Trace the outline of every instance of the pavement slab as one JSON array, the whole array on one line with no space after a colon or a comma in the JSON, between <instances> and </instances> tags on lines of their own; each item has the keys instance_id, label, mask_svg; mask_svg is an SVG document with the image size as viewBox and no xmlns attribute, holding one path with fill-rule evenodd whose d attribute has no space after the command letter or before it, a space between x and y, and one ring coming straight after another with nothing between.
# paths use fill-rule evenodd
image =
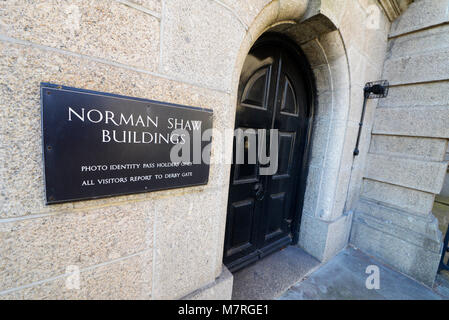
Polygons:
<instances>
[{"instance_id":1,"label":"pavement slab","mask_svg":"<svg viewBox=\"0 0 449 320\"><path fill-rule=\"evenodd\" d=\"M432 289L384 265L373 258L354 248L349 247L325 264L320 267L306 278L291 287L283 294L278 298L282 300L439 300L445 297L438 294ZM368 289L366 285L367 278L374 274L371 272L367 273L368 266L374 266L378 268L379 282L379 288ZM441 294L445 289L440 287Z\"/></svg>"},{"instance_id":2,"label":"pavement slab","mask_svg":"<svg viewBox=\"0 0 449 320\"><path fill-rule=\"evenodd\" d=\"M274 299L278 297L290 287L299 281L318 266L320 262L300 248L295 246L289 246L264 258L256 263L239 271L234 274L233 296L232 300L255 300Z\"/></svg>"}]
</instances>

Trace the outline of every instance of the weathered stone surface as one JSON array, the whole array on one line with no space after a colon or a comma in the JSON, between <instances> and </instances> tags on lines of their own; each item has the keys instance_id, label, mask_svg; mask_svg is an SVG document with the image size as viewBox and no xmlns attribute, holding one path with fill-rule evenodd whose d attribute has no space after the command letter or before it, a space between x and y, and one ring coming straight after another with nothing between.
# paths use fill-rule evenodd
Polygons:
<instances>
[{"instance_id":1,"label":"weathered stone surface","mask_svg":"<svg viewBox=\"0 0 449 320\"><path fill-rule=\"evenodd\" d=\"M142 6L143 7L158 13L162 12L161 11L162 4L161 1L163 0L129 0L130 2L135 3Z\"/></svg>"},{"instance_id":2,"label":"weathered stone surface","mask_svg":"<svg viewBox=\"0 0 449 320\"><path fill-rule=\"evenodd\" d=\"M363 96L363 88L366 82L370 80L367 75L365 71L367 70L368 66L368 61L360 51L355 46L351 46L347 51L348 59L349 57L349 62L351 82L354 86L353 91L362 92ZM362 102L363 104L363 99Z\"/></svg>"},{"instance_id":3,"label":"weathered stone surface","mask_svg":"<svg viewBox=\"0 0 449 320\"><path fill-rule=\"evenodd\" d=\"M373 134L370 145L370 153L380 154L428 161L443 161L445 152L447 145L447 140L443 139L426 138L422 138L402 136L393 136Z\"/></svg>"},{"instance_id":4,"label":"weathered stone surface","mask_svg":"<svg viewBox=\"0 0 449 320\"><path fill-rule=\"evenodd\" d=\"M405 4L406 2L407 6L412 0L400 0L402 1L394 0L379 0L379 2L383 9L386 15L390 21L393 21L404 11L406 6L404 5L402 10L401 11L401 7L399 3Z\"/></svg>"},{"instance_id":5,"label":"weathered stone surface","mask_svg":"<svg viewBox=\"0 0 449 320\"><path fill-rule=\"evenodd\" d=\"M350 230L351 228L352 214L348 214L340 217L334 221L326 221L307 215L302 216L299 242L299 246L305 250L310 254L322 262L328 260L345 247L348 242Z\"/></svg>"},{"instance_id":6,"label":"weathered stone surface","mask_svg":"<svg viewBox=\"0 0 449 320\"><path fill-rule=\"evenodd\" d=\"M325 53L322 48L319 41L317 39L313 39L301 45L301 48L306 56L309 63L312 69L313 68L322 65L327 64L326 57Z\"/></svg>"},{"instance_id":7,"label":"weathered stone surface","mask_svg":"<svg viewBox=\"0 0 449 320\"><path fill-rule=\"evenodd\" d=\"M245 28L230 11L215 2L196 0L190 1L174 0L165 3L164 12L164 25L162 35L162 49L161 64L163 73L170 74L178 78L210 87L230 92L231 87L232 73L238 50L245 34Z\"/></svg>"},{"instance_id":8,"label":"weathered stone surface","mask_svg":"<svg viewBox=\"0 0 449 320\"><path fill-rule=\"evenodd\" d=\"M379 219L379 218L356 212L354 221L362 222L372 229L379 230L386 235L391 235L412 245L418 246L428 251L435 253L440 252L441 246L441 233L438 228L438 220L434 218L433 223L433 227L430 231L431 235L417 233L412 230L407 228L403 225L395 224L390 220ZM434 234L437 233L438 237L436 240ZM398 218L393 221L397 222Z\"/></svg>"},{"instance_id":9,"label":"weathered stone surface","mask_svg":"<svg viewBox=\"0 0 449 320\"><path fill-rule=\"evenodd\" d=\"M326 16L338 27L340 26L344 13L351 9L350 6L351 4L344 0L321 0L320 7L320 12Z\"/></svg>"},{"instance_id":10,"label":"weathered stone surface","mask_svg":"<svg viewBox=\"0 0 449 320\"><path fill-rule=\"evenodd\" d=\"M2 3L0 7L1 33L10 37L90 56L98 57L155 72L159 61L159 21L153 16L126 6L115 1L86 1L80 0L68 2L58 0L44 1L26 1L15 0Z\"/></svg>"},{"instance_id":11,"label":"weathered stone surface","mask_svg":"<svg viewBox=\"0 0 449 320\"><path fill-rule=\"evenodd\" d=\"M347 169L341 169L339 175L334 199L334 203L330 217L331 219L335 219L339 217L344 213L346 201L347 199L350 180L351 174L351 168ZM349 167L351 164L349 162Z\"/></svg>"},{"instance_id":12,"label":"weathered stone surface","mask_svg":"<svg viewBox=\"0 0 449 320\"><path fill-rule=\"evenodd\" d=\"M398 237L399 230L396 228L389 230L389 225L373 219L369 219L365 216L359 220L357 214L354 218L350 241L355 246L366 253L374 256L389 265L419 281L432 286L439 263L441 250L436 251L431 251L428 247L430 240L423 239L423 246L419 246L402 239ZM411 231L404 230L403 234Z\"/></svg>"},{"instance_id":13,"label":"weathered stone surface","mask_svg":"<svg viewBox=\"0 0 449 320\"><path fill-rule=\"evenodd\" d=\"M335 168L326 167L323 169L320 191L317 203L315 215L320 218L326 220L333 220L333 209L337 185L338 181L339 169Z\"/></svg>"},{"instance_id":14,"label":"weathered stone surface","mask_svg":"<svg viewBox=\"0 0 449 320\"><path fill-rule=\"evenodd\" d=\"M230 8L241 20L244 25L248 28L253 22L256 17L266 5L273 0L255 0L251 1L229 0L218 0Z\"/></svg>"},{"instance_id":15,"label":"weathered stone surface","mask_svg":"<svg viewBox=\"0 0 449 320\"><path fill-rule=\"evenodd\" d=\"M151 299L152 260L153 250L148 250L122 260L114 261L80 270L80 278L79 289L71 287L73 281L69 278L74 276L62 274L55 279L51 279L28 287L22 288L0 295L0 300L5 299L31 299L35 300L88 299L113 300L132 299Z\"/></svg>"},{"instance_id":16,"label":"weathered stone surface","mask_svg":"<svg viewBox=\"0 0 449 320\"><path fill-rule=\"evenodd\" d=\"M440 192L447 169L447 162L434 162L420 161L409 159L383 155L369 154L367 160L365 172L366 177L374 180L381 181L414 189L437 194Z\"/></svg>"},{"instance_id":17,"label":"weathered stone surface","mask_svg":"<svg viewBox=\"0 0 449 320\"><path fill-rule=\"evenodd\" d=\"M212 283L194 292L183 298L185 300L231 300L232 295L233 283L233 276L223 264L223 270L219 277Z\"/></svg>"},{"instance_id":18,"label":"weathered stone surface","mask_svg":"<svg viewBox=\"0 0 449 320\"><path fill-rule=\"evenodd\" d=\"M344 15L341 21L340 30L344 40L346 49L355 48L366 56L366 59L372 61L380 61L376 65L381 68L384 61L378 60L384 58L387 39L387 34L390 27L390 23L387 18L382 12L382 10L379 6L377 1L369 0L359 0L352 3L347 1L347 7Z\"/></svg>"},{"instance_id":19,"label":"weathered stone surface","mask_svg":"<svg viewBox=\"0 0 449 320\"><path fill-rule=\"evenodd\" d=\"M315 84L317 92L319 95L324 92L332 92L332 85L333 81L331 73L330 66L326 64L324 65L320 65L313 68L312 71L314 75L315 79ZM318 100L318 103L320 103L320 100Z\"/></svg>"},{"instance_id":20,"label":"weathered stone surface","mask_svg":"<svg viewBox=\"0 0 449 320\"><path fill-rule=\"evenodd\" d=\"M449 138L449 108L446 106L438 106L433 107L393 108L378 108L376 111L376 117L374 122L373 131L374 134L398 135L424 137L445 138Z\"/></svg>"},{"instance_id":21,"label":"weathered stone surface","mask_svg":"<svg viewBox=\"0 0 449 320\"><path fill-rule=\"evenodd\" d=\"M320 166L325 166L329 168L335 168L339 166L344 142L347 124L344 120L335 120L327 118L323 119L317 119L314 125L315 130L313 133L313 137L311 157L311 165ZM332 114L328 116L332 117Z\"/></svg>"},{"instance_id":22,"label":"weathered stone surface","mask_svg":"<svg viewBox=\"0 0 449 320\"><path fill-rule=\"evenodd\" d=\"M58 214L52 214L47 216L9 222L0 220L0 241L2 245L0 249L0 291L10 289L63 274L68 266L73 265L84 268L129 255L151 248L153 244L153 215L149 202L136 202L120 206L104 207L90 210Z\"/></svg>"},{"instance_id":23,"label":"weathered stone surface","mask_svg":"<svg viewBox=\"0 0 449 320\"><path fill-rule=\"evenodd\" d=\"M424 239L429 239L437 243L439 243L441 236L441 232L439 231L437 219L431 214L429 212L425 215L418 215L394 206L384 204L365 198L362 196L358 202L354 210L358 217L366 216L370 219L374 219L384 223L392 228L397 228L402 232L397 234L397 236L421 246L425 241ZM439 248L438 244L434 248L437 252ZM393 229L387 229L391 231Z\"/></svg>"},{"instance_id":24,"label":"weathered stone surface","mask_svg":"<svg viewBox=\"0 0 449 320\"><path fill-rule=\"evenodd\" d=\"M417 214L428 215L431 211L434 200L434 194L415 190L391 184L376 181L368 179L364 179L364 181L361 195L366 198L392 205Z\"/></svg>"},{"instance_id":25,"label":"weathered stone surface","mask_svg":"<svg viewBox=\"0 0 449 320\"><path fill-rule=\"evenodd\" d=\"M320 189L322 172L322 168L318 167L310 166L308 170L308 175L306 185L306 189L304 199L303 211L302 214L305 215L313 216L315 215L318 198Z\"/></svg>"},{"instance_id":26,"label":"weathered stone surface","mask_svg":"<svg viewBox=\"0 0 449 320\"><path fill-rule=\"evenodd\" d=\"M210 108L214 110L213 126L217 128L230 127L234 120L228 115L231 101L228 95L122 68L92 61L87 58L65 55L48 50L15 44L0 43L0 72L6 76L0 90L0 154L3 160L0 165L0 205L1 217L11 217L79 208L116 204L124 201L150 199L183 193L183 190L172 190L63 204L44 206L44 187L41 148L40 92L39 85L41 81L82 88L194 106ZM210 185L203 187L194 187L189 190L196 190L219 185L225 171L230 169L226 166L213 166L210 175ZM19 118L21 125L16 125ZM213 154L216 147L213 143Z\"/></svg>"},{"instance_id":27,"label":"weathered stone surface","mask_svg":"<svg viewBox=\"0 0 449 320\"><path fill-rule=\"evenodd\" d=\"M392 25L390 33L390 37L392 37L440 24L449 21L449 0L420 0L418 1L414 1L408 8Z\"/></svg>"},{"instance_id":28,"label":"weathered stone surface","mask_svg":"<svg viewBox=\"0 0 449 320\"><path fill-rule=\"evenodd\" d=\"M401 37L390 39L388 47L388 58L408 57L435 51L446 51L449 46L449 25L443 25L436 28L427 29Z\"/></svg>"},{"instance_id":29,"label":"weathered stone surface","mask_svg":"<svg viewBox=\"0 0 449 320\"><path fill-rule=\"evenodd\" d=\"M308 4L309 0L279 0L279 7L278 20L298 20L303 16L306 11Z\"/></svg>"},{"instance_id":30,"label":"weathered stone surface","mask_svg":"<svg viewBox=\"0 0 449 320\"><path fill-rule=\"evenodd\" d=\"M169 299L180 298L199 288L213 282L216 277L215 272L215 251L217 247L217 235L213 227L218 221L219 214L226 209L216 204L216 193L211 192L172 197L169 201L162 199L153 202L155 213L155 245L156 249L155 256L153 296L156 299Z\"/></svg>"},{"instance_id":31,"label":"weathered stone surface","mask_svg":"<svg viewBox=\"0 0 449 320\"><path fill-rule=\"evenodd\" d=\"M268 3L249 27L248 29L248 33L250 36L252 43L253 43L266 31L271 27L272 27L279 22L277 19L279 12L279 1L272 1Z\"/></svg>"},{"instance_id":32,"label":"weathered stone surface","mask_svg":"<svg viewBox=\"0 0 449 320\"><path fill-rule=\"evenodd\" d=\"M336 27L331 20L327 17L321 14L317 14L311 17L306 13L307 17L303 17L300 24L295 24L290 27L283 32L298 44L301 45L312 40L317 38L329 32L336 30ZM309 10L310 8L310 1L309 3ZM316 3L317 1L313 1Z\"/></svg>"},{"instance_id":33,"label":"weathered stone surface","mask_svg":"<svg viewBox=\"0 0 449 320\"><path fill-rule=\"evenodd\" d=\"M391 85L407 84L423 82L427 82L443 80L447 80L449 77L449 66L447 62L449 58L449 49L445 49L440 51L408 56L399 58L392 58L385 61L383 78L390 80L389 81Z\"/></svg>"},{"instance_id":34,"label":"weathered stone surface","mask_svg":"<svg viewBox=\"0 0 449 320\"><path fill-rule=\"evenodd\" d=\"M383 263L372 256L366 254L360 250L349 247L340 253L333 259L309 275L301 281L290 287L279 299L282 300L441 300L440 294L444 289L443 285L437 295L433 288L422 285L409 277L388 267ZM367 274L367 269L371 266L377 266L379 269L380 281L380 287L373 290L367 286L367 280L370 273Z\"/></svg>"},{"instance_id":35,"label":"weathered stone surface","mask_svg":"<svg viewBox=\"0 0 449 320\"><path fill-rule=\"evenodd\" d=\"M449 174L446 174L446 175L441 192L440 191L440 195L447 197L449 197Z\"/></svg>"},{"instance_id":36,"label":"weathered stone surface","mask_svg":"<svg viewBox=\"0 0 449 320\"><path fill-rule=\"evenodd\" d=\"M379 100L379 106L387 108L390 107L416 107L445 106L449 105L449 81L441 81L438 82L391 87L387 98Z\"/></svg>"}]
</instances>

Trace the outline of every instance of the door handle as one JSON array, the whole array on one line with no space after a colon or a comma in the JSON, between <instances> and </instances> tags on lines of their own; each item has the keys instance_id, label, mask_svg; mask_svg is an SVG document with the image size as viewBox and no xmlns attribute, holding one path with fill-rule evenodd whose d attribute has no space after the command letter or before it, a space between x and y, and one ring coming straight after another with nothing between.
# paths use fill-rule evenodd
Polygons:
<instances>
[{"instance_id":1,"label":"door handle","mask_svg":"<svg viewBox=\"0 0 449 320\"><path fill-rule=\"evenodd\" d=\"M257 200L262 200L264 197L264 193L263 184L259 182L254 185L254 189L255 196Z\"/></svg>"}]
</instances>

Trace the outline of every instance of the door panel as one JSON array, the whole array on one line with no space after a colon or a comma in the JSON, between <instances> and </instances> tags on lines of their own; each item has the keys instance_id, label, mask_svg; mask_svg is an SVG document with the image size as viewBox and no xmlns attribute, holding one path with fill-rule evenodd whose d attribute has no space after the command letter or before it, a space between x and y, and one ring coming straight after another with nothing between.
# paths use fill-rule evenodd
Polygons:
<instances>
[{"instance_id":1,"label":"door panel","mask_svg":"<svg viewBox=\"0 0 449 320\"><path fill-rule=\"evenodd\" d=\"M253 130L244 141L244 164L236 164L236 144L234 139L234 161L231 170L224 254L224 262L230 270L234 271L259 258L290 243L291 239L292 219L297 206L296 199L298 178L303 158L302 141L305 137L307 100L303 77L301 73L297 58L293 53L282 46L260 45L250 50L244 64L239 85L235 127L244 130ZM258 142L257 129L279 129L278 170L273 176L260 176L260 164L256 161L248 165L248 148ZM266 145L269 151L269 133L268 131Z\"/></svg>"},{"instance_id":2,"label":"door panel","mask_svg":"<svg viewBox=\"0 0 449 320\"><path fill-rule=\"evenodd\" d=\"M231 233L230 237L231 241L227 254L230 255L249 249L253 244L254 246L253 240L251 237L253 226L255 206L255 202L253 198L249 198L244 200L232 203L230 212L232 221L231 222Z\"/></svg>"}]
</instances>

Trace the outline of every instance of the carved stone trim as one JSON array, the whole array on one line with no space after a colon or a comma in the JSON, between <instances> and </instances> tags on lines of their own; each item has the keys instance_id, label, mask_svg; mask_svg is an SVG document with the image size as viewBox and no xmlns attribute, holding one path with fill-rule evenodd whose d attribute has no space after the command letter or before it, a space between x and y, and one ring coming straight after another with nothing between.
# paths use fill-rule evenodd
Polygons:
<instances>
[{"instance_id":1,"label":"carved stone trim","mask_svg":"<svg viewBox=\"0 0 449 320\"><path fill-rule=\"evenodd\" d=\"M408 6L414 0L378 0L378 1L383 9L388 18L391 22L395 20Z\"/></svg>"}]
</instances>

